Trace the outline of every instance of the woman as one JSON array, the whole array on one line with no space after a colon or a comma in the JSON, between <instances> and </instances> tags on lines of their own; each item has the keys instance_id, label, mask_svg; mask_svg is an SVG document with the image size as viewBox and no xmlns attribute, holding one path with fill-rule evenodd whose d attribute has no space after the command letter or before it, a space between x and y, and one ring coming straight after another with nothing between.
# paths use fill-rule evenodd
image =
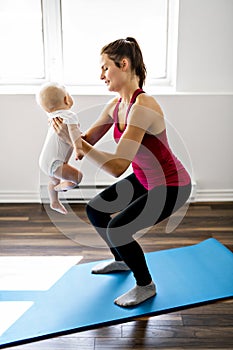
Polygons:
<instances>
[{"instance_id":1,"label":"woman","mask_svg":"<svg viewBox=\"0 0 233 350\"><path fill-rule=\"evenodd\" d=\"M166 135L166 126L162 110L157 101L142 90L146 76L146 70L140 48L135 38L129 38L117 40L103 47L101 51L101 78L107 86L109 91L113 91L119 94L118 98L113 98L105 108L98 119L83 136L83 150L86 156L100 167L115 177L122 175L131 163L133 170L132 174L110 186L90 201L87 206L87 214L92 224L108 245L114 257L112 261L97 265L91 272L98 274L129 270L133 272L136 282L136 286L115 300L116 305L126 307L139 304L156 295L156 288L149 271L142 248L133 237L135 233L144 228L149 227L168 217L184 204L187 200L191 190L190 177L181 163L174 155L169 146ZM94 147L95 143L102 138L112 126L114 131L114 138L117 143L116 151L112 153L101 151ZM61 137L66 138L67 134L60 118L54 122L54 128Z\"/></svg>"}]
</instances>

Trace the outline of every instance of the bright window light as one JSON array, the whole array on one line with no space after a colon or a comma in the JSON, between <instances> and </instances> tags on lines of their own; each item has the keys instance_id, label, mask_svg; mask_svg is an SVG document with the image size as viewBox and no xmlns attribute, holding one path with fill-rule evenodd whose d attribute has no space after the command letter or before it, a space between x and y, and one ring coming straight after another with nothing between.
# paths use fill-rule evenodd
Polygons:
<instances>
[{"instance_id":1,"label":"bright window light","mask_svg":"<svg viewBox=\"0 0 233 350\"><path fill-rule=\"evenodd\" d=\"M42 79L45 77L44 60L44 53L42 27L42 21L41 0L8 0L6 1L0 1L0 45L1 49L0 60L0 79L4 81L17 83L22 81L26 82L33 79Z\"/></svg>"},{"instance_id":2,"label":"bright window light","mask_svg":"<svg viewBox=\"0 0 233 350\"><path fill-rule=\"evenodd\" d=\"M141 47L148 73L148 79L151 80L161 78L166 78L167 66L167 50L168 2L164 0L101 0L97 2L93 2L93 0L62 0L62 22L63 44L64 80L65 84L91 85L100 84L99 75L100 75L99 60L100 49L106 44L116 39L125 38L128 36L135 37Z\"/></svg>"},{"instance_id":3,"label":"bright window light","mask_svg":"<svg viewBox=\"0 0 233 350\"><path fill-rule=\"evenodd\" d=\"M103 46L112 41L129 36L134 37L141 47L147 71L146 85L151 87L158 86L171 86L175 80L178 13L178 0L97 0L0 0L0 45L1 49L0 62L0 84L2 88L7 90L6 86L31 87L47 81L59 81L69 86L73 86L81 91L102 91L103 84L100 80L100 51Z\"/></svg>"}]
</instances>

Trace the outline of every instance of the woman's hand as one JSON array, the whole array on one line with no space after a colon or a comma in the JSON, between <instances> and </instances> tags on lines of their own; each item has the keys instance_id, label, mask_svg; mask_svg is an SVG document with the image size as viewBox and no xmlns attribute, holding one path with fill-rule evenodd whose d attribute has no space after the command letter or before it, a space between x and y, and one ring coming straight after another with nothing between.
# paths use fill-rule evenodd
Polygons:
<instances>
[{"instance_id":1,"label":"woman's hand","mask_svg":"<svg viewBox=\"0 0 233 350\"><path fill-rule=\"evenodd\" d=\"M55 117L57 118L53 118L53 127L58 136L65 142L70 145L72 145L72 143L68 130L67 125L63 123L63 119L59 117Z\"/></svg>"}]
</instances>

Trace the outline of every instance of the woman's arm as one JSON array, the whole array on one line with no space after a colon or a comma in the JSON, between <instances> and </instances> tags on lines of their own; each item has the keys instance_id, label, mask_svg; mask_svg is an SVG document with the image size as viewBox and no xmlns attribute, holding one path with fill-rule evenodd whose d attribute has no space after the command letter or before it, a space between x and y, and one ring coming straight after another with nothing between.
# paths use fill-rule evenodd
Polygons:
<instances>
[{"instance_id":1,"label":"woman's arm","mask_svg":"<svg viewBox=\"0 0 233 350\"><path fill-rule=\"evenodd\" d=\"M87 159L91 160L91 162L96 164L96 165L110 174L115 177L118 177L127 169L131 162L128 158L130 157L123 158L120 158L119 152L111 153L101 151L97 149L93 146L84 140L83 141L83 150L85 155Z\"/></svg>"},{"instance_id":2,"label":"woman's arm","mask_svg":"<svg viewBox=\"0 0 233 350\"><path fill-rule=\"evenodd\" d=\"M82 136L82 138L92 145L95 145L97 141L99 141L107 132L112 126L113 125L113 121L111 117L108 115L102 115Z\"/></svg>"},{"instance_id":3,"label":"woman's arm","mask_svg":"<svg viewBox=\"0 0 233 350\"><path fill-rule=\"evenodd\" d=\"M165 126L163 116L154 101L153 97L146 96L142 98L143 94L139 96L141 103L136 103L132 107L128 117L127 126L118 144L115 152L111 153L98 150L93 146L107 131L113 125L113 120L111 117L113 108L116 102L116 99L113 104L108 105L98 119L85 134L82 141L83 150L87 158L94 162L99 167L115 177L118 177L126 171L134 158L142 142L144 136L146 132L156 134L162 131ZM57 121L54 127L59 136L63 132L62 121Z\"/></svg>"},{"instance_id":4,"label":"woman's arm","mask_svg":"<svg viewBox=\"0 0 233 350\"><path fill-rule=\"evenodd\" d=\"M114 107L117 99L113 99L110 103L106 105L98 119L91 126L82 136L82 138L92 145L93 145L104 136L111 127L113 124L113 120L111 116ZM58 135L60 137L67 143L71 145L72 145L72 141L70 138L66 123L64 125L62 118L57 117L53 119L53 125L54 129Z\"/></svg>"},{"instance_id":5,"label":"woman's arm","mask_svg":"<svg viewBox=\"0 0 233 350\"><path fill-rule=\"evenodd\" d=\"M91 126L82 136L82 138L88 142L89 144L93 145L103 137L112 126L113 124L113 119L111 116L117 100L115 98L109 102L105 107L96 121Z\"/></svg>"},{"instance_id":6,"label":"woman's arm","mask_svg":"<svg viewBox=\"0 0 233 350\"><path fill-rule=\"evenodd\" d=\"M124 173L127 169L131 163L135 156L138 150L141 145L143 137L154 121L154 118L156 113L150 109L146 109L139 106L133 106L130 113L128 120L128 124L120 140L114 153L110 153L98 150L90 144L83 139L83 150L87 158L94 162L98 166L115 177L118 177Z\"/></svg>"}]
</instances>

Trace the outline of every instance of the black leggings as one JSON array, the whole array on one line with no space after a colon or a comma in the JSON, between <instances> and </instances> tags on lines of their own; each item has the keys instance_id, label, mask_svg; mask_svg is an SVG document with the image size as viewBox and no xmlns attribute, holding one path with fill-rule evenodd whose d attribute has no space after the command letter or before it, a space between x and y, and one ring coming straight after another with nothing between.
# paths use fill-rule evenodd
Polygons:
<instances>
[{"instance_id":1,"label":"black leggings","mask_svg":"<svg viewBox=\"0 0 233 350\"><path fill-rule=\"evenodd\" d=\"M149 272L143 252L139 244L133 239L133 235L140 230L153 226L168 217L182 206L188 200L191 190L191 184L184 186L158 186L149 191L144 188L137 179L135 175L132 174L124 179L110 186L91 200L87 205L87 214L90 221L97 231L107 244L117 261L124 261L132 271L138 285L145 286L151 282L151 276Z\"/></svg>"}]
</instances>

